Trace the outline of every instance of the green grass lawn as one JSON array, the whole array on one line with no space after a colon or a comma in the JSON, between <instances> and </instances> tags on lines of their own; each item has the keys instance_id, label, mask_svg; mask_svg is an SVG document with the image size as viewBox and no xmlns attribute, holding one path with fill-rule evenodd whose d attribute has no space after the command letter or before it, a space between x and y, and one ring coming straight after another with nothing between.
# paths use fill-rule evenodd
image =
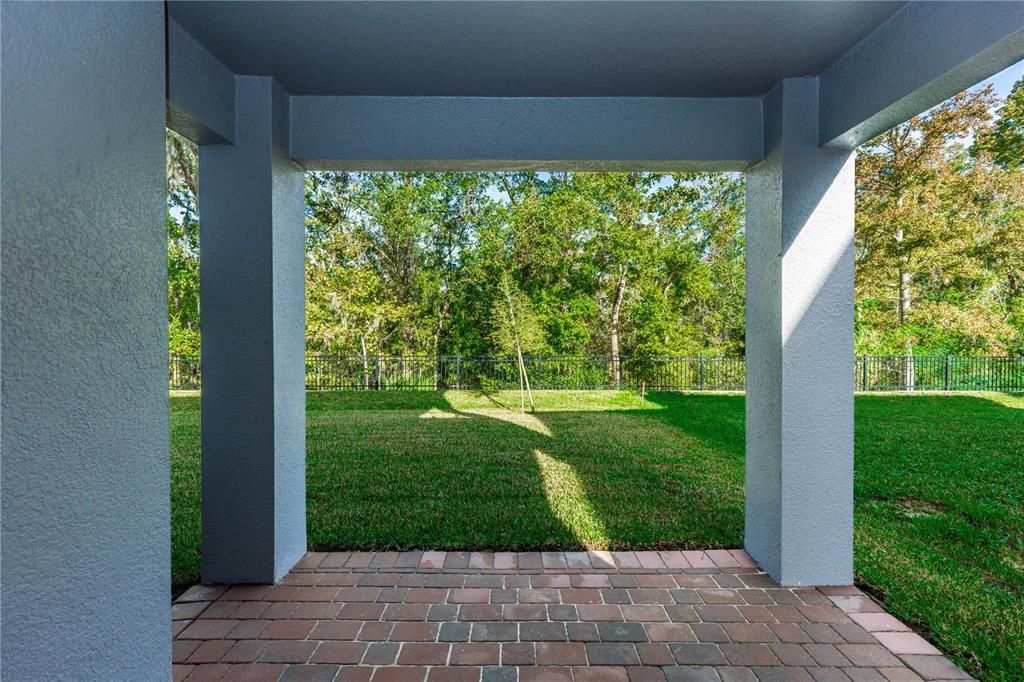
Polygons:
<instances>
[{"instance_id":1,"label":"green grass lawn","mask_svg":"<svg viewBox=\"0 0 1024 682\"><path fill-rule=\"evenodd\" d=\"M443 393L313 393L307 399L308 541L316 548L402 549L409 548L535 549L540 548L696 548L741 546L743 529L743 396L707 394L649 394L646 400L626 392L539 392L537 414L518 414L518 393L492 395L450 391ZM885 600L890 611L915 626L971 673L993 681L1024 677L1024 396L980 395L863 395L856 398L856 571L860 584ZM199 565L199 398L172 397L172 572L176 586L196 581Z\"/></svg>"}]
</instances>

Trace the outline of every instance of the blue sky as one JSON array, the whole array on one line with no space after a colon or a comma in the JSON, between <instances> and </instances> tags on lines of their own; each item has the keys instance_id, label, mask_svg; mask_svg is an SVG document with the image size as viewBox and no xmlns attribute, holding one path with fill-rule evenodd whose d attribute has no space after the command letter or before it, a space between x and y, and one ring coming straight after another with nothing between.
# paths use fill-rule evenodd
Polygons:
<instances>
[{"instance_id":1,"label":"blue sky","mask_svg":"<svg viewBox=\"0 0 1024 682\"><path fill-rule=\"evenodd\" d=\"M992 84L1000 98L1005 98L1009 93L1012 88L1013 84L1024 76L1024 60L1021 61L979 84L981 86Z\"/></svg>"}]
</instances>

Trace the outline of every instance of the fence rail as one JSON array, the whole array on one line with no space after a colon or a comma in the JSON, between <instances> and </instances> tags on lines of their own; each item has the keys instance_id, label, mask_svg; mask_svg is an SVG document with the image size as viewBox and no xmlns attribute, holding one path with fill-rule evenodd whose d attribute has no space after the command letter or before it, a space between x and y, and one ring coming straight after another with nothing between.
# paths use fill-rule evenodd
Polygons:
<instances>
[{"instance_id":1,"label":"fence rail","mask_svg":"<svg viewBox=\"0 0 1024 682\"><path fill-rule=\"evenodd\" d=\"M516 358L488 356L354 356L308 355L306 359L306 386L308 390L383 390L502 389L519 388L519 376ZM621 388L657 390L744 390L745 366L743 357L697 356L621 357L617 374L611 356L563 356L537 355L524 358L531 386L536 389L616 389ZM1024 392L1024 357L913 356L857 356L853 364L856 391L979 391ZM195 390L201 387L201 375L199 358L171 356L169 368L170 389Z\"/></svg>"}]
</instances>

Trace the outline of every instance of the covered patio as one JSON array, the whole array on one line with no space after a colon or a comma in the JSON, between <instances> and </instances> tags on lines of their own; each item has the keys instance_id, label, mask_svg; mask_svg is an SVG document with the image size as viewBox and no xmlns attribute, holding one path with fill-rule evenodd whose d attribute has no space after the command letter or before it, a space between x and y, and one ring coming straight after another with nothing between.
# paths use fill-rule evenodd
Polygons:
<instances>
[{"instance_id":1,"label":"covered patio","mask_svg":"<svg viewBox=\"0 0 1024 682\"><path fill-rule=\"evenodd\" d=\"M853 584L853 321L854 151L857 145L1024 57L1024 2L336 2L4 3L0 8L3 49L2 364L3 490L2 675L11 679L165 680L180 674L196 680L253 674L290 679L424 679L528 679L532 675L585 679L880 679L953 679L963 674L862 595ZM693 554L307 554L305 488L304 301L304 169L730 170L747 172L746 551ZM201 210L203 584L177 601L171 633L164 125L200 144Z\"/></svg>"}]
</instances>

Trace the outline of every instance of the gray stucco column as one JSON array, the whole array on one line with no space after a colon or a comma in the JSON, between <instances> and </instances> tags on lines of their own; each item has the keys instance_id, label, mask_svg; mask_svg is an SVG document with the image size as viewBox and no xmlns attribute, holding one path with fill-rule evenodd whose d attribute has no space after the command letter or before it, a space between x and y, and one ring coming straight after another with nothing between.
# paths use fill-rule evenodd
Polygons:
<instances>
[{"instance_id":1,"label":"gray stucco column","mask_svg":"<svg viewBox=\"0 0 1024 682\"><path fill-rule=\"evenodd\" d=\"M818 81L815 77L783 80L765 99L765 160L749 171L747 183L746 351L747 359L746 428L746 549L771 575L785 585L831 585L852 583L853 481L853 440L854 152L818 146Z\"/></svg>"},{"instance_id":2,"label":"gray stucco column","mask_svg":"<svg viewBox=\"0 0 1024 682\"><path fill-rule=\"evenodd\" d=\"M202 359L202 578L207 583L273 582L284 576L306 551L305 499L304 284L304 173L288 157L289 103L287 94L269 77L236 77L236 144L200 146Z\"/></svg>"},{"instance_id":3,"label":"gray stucco column","mask_svg":"<svg viewBox=\"0 0 1024 682\"><path fill-rule=\"evenodd\" d=\"M0 393L2 434L2 574L0 679L169 680L171 674L166 249L164 4L160 3L5 3L0 4L2 32L2 235L0 239L2 282Z\"/></svg>"}]
</instances>

